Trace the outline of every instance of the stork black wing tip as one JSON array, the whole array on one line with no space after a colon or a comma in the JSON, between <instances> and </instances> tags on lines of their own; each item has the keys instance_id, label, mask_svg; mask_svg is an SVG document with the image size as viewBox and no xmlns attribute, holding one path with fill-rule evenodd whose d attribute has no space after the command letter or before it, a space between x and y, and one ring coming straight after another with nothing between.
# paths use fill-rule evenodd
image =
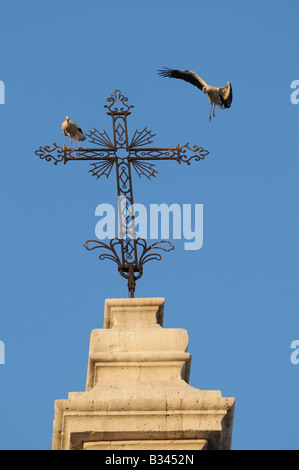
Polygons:
<instances>
[{"instance_id":1,"label":"stork black wing tip","mask_svg":"<svg viewBox=\"0 0 299 470\"><path fill-rule=\"evenodd\" d=\"M168 67L162 67L164 68L157 71L158 75L164 77L168 78L172 78L173 77L174 69L166 68Z\"/></svg>"}]
</instances>

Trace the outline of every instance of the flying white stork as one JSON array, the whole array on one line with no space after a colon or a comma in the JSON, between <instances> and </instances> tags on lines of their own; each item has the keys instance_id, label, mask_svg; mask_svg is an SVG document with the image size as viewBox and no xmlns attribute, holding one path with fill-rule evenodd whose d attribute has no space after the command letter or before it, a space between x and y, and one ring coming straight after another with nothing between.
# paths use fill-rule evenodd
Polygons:
<instances>
[{"instance_id":1,"label":"flying white stork","mask_svg":"<svg viewBox=\"0 0 299 470\"><path fill-rule=\"evenodd\" d=\"M232 87L229 81L225 86L220 88L208 85L205 81L194 72L185 70L176 70L165 68L163 70L159 70L158 74L163 77L174 78L181 79L186 81L197 87L205 93L211 103L209 118L209 122L211 119L212 108L214 104L213 113L214 118L215 116L215 105L222 109L228 108L231 106L233 94L232 93Z\"/></svg>"},{"instance_id":2,"label":"flying white stork","mask_svg":"<svg viewBox=\"0 0 299 470\"><path fill-rule=\"evenodd\" d=\"M70 120L69 116L66 116L65 120L62 124L62 129L65 135L65 136L69 136L71 148L72 148L72 138L74 138L77 140L79 147L80 150L82 150L81 145L80 147L79 141L83 141L87 139L86 138L82 130L77 123L71 120Z\"/></svg>"}]
</instances>

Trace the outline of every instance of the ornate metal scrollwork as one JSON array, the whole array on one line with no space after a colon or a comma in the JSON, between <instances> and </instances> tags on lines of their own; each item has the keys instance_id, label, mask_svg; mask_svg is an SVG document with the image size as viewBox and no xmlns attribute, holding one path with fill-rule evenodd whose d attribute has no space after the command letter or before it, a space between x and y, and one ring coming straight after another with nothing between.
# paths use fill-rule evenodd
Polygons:
<instances>
[{"instance_id":1,"label":"ornate metal scrollwork","mask_svg":"<svg viewBox=\"0 0 299 470\"><path fill-rule=\"evenodd\" d=\"M34 153L41 159L43 159L49 162L54 160L54 165L65 160L65 155L64 148L54 143L52 148L49 146L42 146ZM55 152L56 150L56 155L51 152Z\"/></svg>"},{"instance_id":2,"label":"ornate metal scrollwork","mask_svg":"<svg viewBox=\"0 0 299 470\"><path fill-rule=\"evenodd\" d=\"M115 90L115 92L106 100L110 103L109 107L108 105L104 105L104 107L108 109L108 114L113 113L118 113L118 112L127 114L131 108L135 108L134 107L133 105L129 106L125 103L128 101L128 98L123 95L120 90ZM113 105L117 104L117 106Z\"/></svg>"},{"instance_id":3,"label":"ornate metal scrollwork","mask_svg":"<svg viewBox=\"0 0 299 470\"><path fill-rule=\"evenodd\" d=\"M98 180L100 177L105 175L108 178L114 165L115 159L109 158L103 162L99 163L93 163L90 165L92 169L88 171L93 174L92 175L97 177Z\"/></svg>"},{"instance_id":4,"label":"ornate metal scrollwork","mask_svg":"<svg viewBox=\"0 0 299 470\"><path fill-rule=\"evenodd\" d=\"M179 147L179 150L180 162L188 163L186 164L190 165L191 160L199 161L204 159L209 153L209 151L203 149L203 147L198 147L200 146L195 145L192 147L190 147L188 142L183 146ZM188 150L194 153L196 153L197 154L189 157L188 156L186 152L188 151Z\"/></svg>"},{"instance_id":5,"label":"ornate metal scrollwork","mask_svg":"<svg viewBox=\"0 0 299 470\"><path fill-rule=\"evenodd\" d=\"M135 158L130 158L130 162L132 163L133 167L138 175L139 177L144 176L150 180L152 178L157 177L155 176L159 173L158 171L154 169L155 165L142 161L139 160Z\"/></svg>"},{"instance_id":6,"label":"ornate metal scrollwork","mask_svg":"<svg viewBox=\"0 0 299 470\"><path fill-rule=\"evenodd\" d=\"M166 252L172 251L174 247L170 242L165 240L156 242L149 246L145 240L140 238L130 239L131 252L138 252L137 259L130 255L129 258L134 260L132 262L124 261L124 245L127 241L127 239L116 238L110 241L109 245L99 240L89 240L84 243L84 247L89 251L97 249L103 250L105 251L98 256L100 260L108 259L116 263L121 276L128 280L128 285L129 291L133 294L135 289L136 281L143 275L143 266L148 262L154 260L159 261L162 259L162 255L155 250L159 250ZM121 252L117 254L117 248Z\"/></svg>"},{"instance_id":7,"label":"ornate metal scrollwork","mask_svg":"<svg viewBox=\"0 0 299 470\"><path fill-rule=\"evenodd\" d=\"M114 150L114 146L105 130L101 133L95 127L93 131L89 130L86 134L87 137L89 137L90 142L96 145L101 146L101 145L108 148L112 150Z\"/></svg>"},{"instance_id":8,"label":"ornate metal scrollwork","mask_svg":"<svg viewBox=\"0 0 299 470\"><path fill-rule=\"evenodd\" d=\"M130 295L134 297L135 284L142 274L144 264L152 260L162 260L161 251L168 252L174 249L173 245L168 241L159 241L148 246L145 240L135 237L135 216L134 209L131 172L133 167L139 177L144 176L149 179L156 177L158 172L155 168L156 162L170 160L189 165L192 160L197 161L203 160L210 152L196 145L190 146L188 142L184 146L168 147L150 147L156 134L146 128L140 131L136 130L130 141L128 137L127 117L134 106L127 104L128 99L117 89L107 100L108 104L104 106L107 110L107 114L112 117L113 129L113 137L112 141L106 131L99 132L95 127L86 134L93 147L89 148L71 148L57 145L41 147L34 153L40 158L49 162L53 161L56 166L59 162L78 161L89 161L92 168L88 171L98 179L103 176L109 177L114 166L116 170L116 174L120 230L120 238L112 239L109 244L96 240L89 240L83 245L89 250L102 249L99 260L108 259L115 262L122 277L127 278Z\"/></svg>"},{"instance_id":9,"label":"ornate metal scrollwork","mask_svg":"<svg viewBox=\"0 0 299 470\"><path fill-rule=\"evenodd\" d=\"M141 147L147 144L151 144L153 141L153 137L157 135L155 134L154 134L146 128L145 128L140 132L136 130L129 146L129 149L133 149L139 147Z\"/></svg>"}]
</instances>

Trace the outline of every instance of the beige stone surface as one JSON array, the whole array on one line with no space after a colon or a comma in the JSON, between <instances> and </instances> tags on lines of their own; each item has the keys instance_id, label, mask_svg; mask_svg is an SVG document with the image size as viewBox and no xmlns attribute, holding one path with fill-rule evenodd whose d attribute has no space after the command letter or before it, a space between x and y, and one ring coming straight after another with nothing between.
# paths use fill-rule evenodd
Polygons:
<instances>
[{"instance_id":1,"label":"beige stone surface","mask_svg":"<svg viewBox=\"0 0 299 470\"><path fill-rule=\"evenodd\" d=\"M86 391L69 393L68 399L55 401L55 416L53 432L53 450L123 449L124 442L133 446L139 443L147 449L156 450L155 444L168 451L177 445L176 449L182 449L181 445L197 445L209 449L230 449L231 441L235 398L224 398L220 391L206 391L195 389L189 385L191 355L187 352L188 344L188 333L182 329L163 329L164 298L151 298L149 299L108 299L105 303L104 328L93 330L91 334L86 387Z\"/></svg>"},{"instance_id":2,"label":"beige stone surface","mask_svg":"<svg viewBox=\"0 0 299 470\"><path fill-rule=\"evenodd\" d=\"M83 450L151 450L177 450L175 451L184 450L207 450L207 441L199 439L190 440L186 439L187 440L167 440L169 441L161 440L135 441L116 441L88 442L83 444Z\"/></svg>"}]
</instances>

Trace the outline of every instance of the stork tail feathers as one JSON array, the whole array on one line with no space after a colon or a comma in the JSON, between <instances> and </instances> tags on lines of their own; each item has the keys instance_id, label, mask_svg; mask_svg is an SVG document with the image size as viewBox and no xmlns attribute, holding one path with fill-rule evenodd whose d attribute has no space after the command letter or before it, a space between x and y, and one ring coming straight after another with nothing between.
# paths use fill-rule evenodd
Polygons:
<instances>
[{"instance_id":1,"label":"stork tail feathers","mask_svg":"<svg viewBox=\"0 0 299 470\"><path fill-rule=\"evenodd\" d=\"M225 108L229 108L231 105L233 97L232 87L230 82L228 82L224 87L220 88L219 87L219 92L221 100L221 105Z\"/></svg>"}]
</instances>

